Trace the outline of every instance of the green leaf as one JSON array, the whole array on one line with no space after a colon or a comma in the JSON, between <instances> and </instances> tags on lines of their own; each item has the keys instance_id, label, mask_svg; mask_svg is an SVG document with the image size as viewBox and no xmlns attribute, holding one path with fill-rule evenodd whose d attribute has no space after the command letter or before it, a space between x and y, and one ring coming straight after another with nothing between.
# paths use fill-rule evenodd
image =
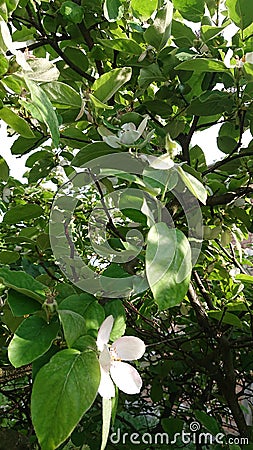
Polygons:
<instances>
[{"instance_id":1,"label":"green leaf","mask_svg":"<svg viewBox=\"0 0 253 450\"><path fill-rule=\"evenodd\" d=\"M90 330L98 330L98 329L103 321L105 315L103 307L99 304L96 298L92 294L84 293L79 295L72 295L64 299L61 303L58 310L59 312L62 310L68 310L76 313L81 316L84 320L84 329L82 333L83 335L85 330L88 332Z\"/></svg>"},{"instance_id":2,"label":"green leaf","mask_svg":"<svg viewBox=\"0 0 253 450\"><path fill-rule=\"evenodd\" d=\"M30 128L27 122L16 114L10 109L6 107L4 107L0 109L0 119L1 119L5 122L15 131L22 136L26 138L33 138L34 134Z\"/></svg>"},{"instance_id":3,"label":"green leaf","mask_svg":"<svg viewBox=\"0 0 253 450\"><path fill-rule=\"evenodd\" d=\"M198 72L198 73L205 72L203 73L210 72L228 72L229 70L223 62L218 60L203 58L196 58L194 59L189 59L191 60L184 61L175 67L175 70L184 70Z\"/></svg>"},{"instance_id":4,"label":"green leaf","mask_svg":"<svg viewBox=\"0 0 253 450\"><path fill-rule=\"evenodd\" d=\"M158 64L154 63L146 67L140 69L140 74L138 78L138 82L140 87L144 89L146 89L150 84L154 82L165 81L165 78L159 68Z\"/></svg>"},{"instance_id":5,"label":"green leaf","mask_svg":"<svg viewBox=\"0 0 253 450\"><path fill-rule=\"evenodd\" d=\"M28 88L31 94L32 103L38 110L44 122L47 126L50 132L54 146L56 147L58 146L60 137L58 120L55 112L52 105L43 89L32 81L26 78L25 80Z\"/></svg>"},{"instance_id":6,"label":"green leaf","mask_svg":"<svg viewBox=\"0 0 253 450\"><path fill-rule=\"evenodd\" d=\"M108 39L99 39L100 43L105 47L111 48L117 51L126 53L130 54L139 55L142 53L142 48L134 41L130 39L112 39L114 40Z\"/></svg>"},{"instance_id":7,"label":"green leaf","mask_svg":"<svg viewBox=\"0 0 253 450\"><path fill-rule=\"evenodd\" d=\"M0 180L4 181L8 181L9 175L9 167L4 158L0 156Z\"/></svg>"},{"instance_id":8,"label":"green leaf","mask_svg":"<svg viewBox=\"0 0 253 450\"><path fill-rule=\"evenodd\" d=\"M61 309L58 310L59 317L63 327L65 340L66 340L68 347L72 347L72 344L81 336L85 334L86 334L86 330L84 318L79 314L73 311L67 310L62 309L62 303L61 305Z\"/></svg>"},{"instance_id":9,"label":"green leaf","mask_svg":"<svg viewBox=\"0 0 253 450\"><path fill-rule=\"evenodd\" d=\"M30 363L43 354L49 349L53 341L56 337L59 329L59 322L52 322L48 324L45 320L37 316L30 316L22 322L16 330L13 339L12 339L8 348L8 356L11 363L14 367L19 367Z\"/></svg>"},{"instance_id":10,"label":"green leaf","mask_svg":"<svg viewBox=\"0 0 253 450\"><path fill-rule=\"evenodd\" d=\"M0 76L3 76L8 70L9 66L9 62L5 56L0 51ZM0 4L0 11L1 9L1 2ZM1 16L1 11L0 14Z\"/></svg>"},{"instance_id":11,"label":"green leaf","mask_svg":"<svg viewBox=\"0 0 253 450\"><path fill-rule=\"evenodd\" d=\"M105 0L104 3L104 15L106 19L110 22L112 22L121 19L123 15L124 9L123 5L122 5L120 0Z\"/></svg>"},{"instance_id":12,"label":"green leaf","mask_svg":"<svg viewBox=\"0 0 253 450\"><path fill-rule=\"evenodd\" d=\"M228 10L228 15L231 20L242 30L243 30L253 23L253 4L247 0L226 0L226 6Z\"/></svg>"},{"instance_id":13,"label":"green leaf","mask_svg":"<svg viewBox=\"0 0 253 450\"><path fill-rule=\"evenodd\" d=\"M13 290L15 289L11 289L8 291L8 295L7 300L12 312L14 316L23 316L27 314L31 314L33 313L41 310L41 303L25 295L20 292Z\"/></svg>"},{"instance_id":14,"label":"green leaf","mask_svg":"<svg viewBox=\"0 0 253 450\"><path fill-rule=\"evenodd\" d=\"M110 430L110 426L112 413L112 399L102 398L102 441L100 450L105 450L108 439Z\"/></svg>"},{"instance_id":15,"label":"green leaf","mask_svg":"<svg viewBox=\"0 0 253 450\"><path fill-rule=\"evenodd\" d=\"M64 83L55 81L48 84L43 85L42 87L51 103L57 108L69 108L67 107L81 108L82 102L80 95L70 86Z\"/></svg>"},{"instance_id":16,"label":"green leaf","mask_svg":"<svg viewBox=\"0 0 253 450\"><path fill-rule=\"evenodd\" d=\"M81 23L84 15L84 8L71 1L67 1L63 2L60 8L60 12L63 16L64 17L71 22L76 24Z\"/></svg>"},{"instance_id":17,"label":"green leaf","mask_svg":"<svg viewBox=\"0 0 253 450\"><path fill-rule=\"evenodd\" d=\"M15 251L1 250L0 255L0 264L11 264L17 262L20 257L19 253Z\"/></svg>"},{"instance_id":18,"label":"green leaf","mask_svg":"<svg viewBox=\"0 0 253 450\"><path fill-rule=\"evenodd\" d=\"M229 136L218 136L217 141L217 145L219 149L223 152L227 154L229 154L234 151L234 150L237 146L237 141L231 137Z\"/></svg>"},{"instance_id":19,"label":"green leaf","mask_svg":"<svg viewBox=\"0 0 253 450\"><path fill-rule=\"evenodd\" d=\"M113 315L114 319L114 322L112 330L110 336L111 340L114 341L120 337L124 335L126 328L126 315L124 307L121 301L117 299L115 300L110 300L105 304L104 308L106 315L106 316Z\"/></svg>"},{"instance_id":20,"label":"green leaf","mask_svg":"<svg viewBox=\"0 0 253 450\"><path fill-rule=\"evenodd\" d=\"M242 328L243 326L241 320L234 314L227 312L225 312L225 314L221 311L208 311L208 316L209 316L214 319L219 321L223 321L221 322L227 324L234 326L238 328Z\"/></svg>"},{"instance_id":21,"label":"green leaf","mask_svg":"<svg viewBox=\"0 0 253 450\"><path fill-rule=\"evenodd\" d=\"M8 18L8 17L17 7L20 0L0 0L0 17L1 15L6 22Z\"/></svg>"},{"instance_id":22,"label":"green leaf","mask_svg":"<svg viewBox=\"0 0 253 450\"><path fill-rule=\"evenodd\" d=\"M19 271L14 271L4 268L0 268L0 279L3 284L8 287L12 288L17 291L42 303L45 297L45 292L46 286L41 283L25 272Z\"/></svg>"},{"instance_id":23,"label":"green leaf","mask_svg":"<svg viewBox=\"0 0 253 450\"><path fill-rule=\"evenodd\" d=\"M244 282L242 283L246 283L253 284L253 276L251 275L243 274L239 274L235 276L235 279Z\"/></svg>"},{"instance_id":24,"label":"green leaf","mask_svg":"<svg viewBox=\"0 0 253 450\"><path fill-rule=\"evenodd\" d=\"M13 155L22 155L37 147L38 145L43 143L47 138L45 135L45 137L40 133L36 132L33 134L37 137L30 139L24 138L20 136L14 142L11 147L11 151Z\"/></svg>"},{"instance_id":25,"label":"green leaf","mask_svg":"<svg viewBox=\"0 0 253 450\"><path fill-rule=\"evenodd\" d=\"M172 22L172 34L176 43L177 47L192 47L193 43L193 42L196 38L196 36L189 26L187 26L181 22L174 20Z\"/></svg>"},{"instance_id":26,"label":"green leaf","mask_svg":"<svg viewBox=\"0 0 253 450\"><path fill-rule=\"evenodd\" d=\"M151 24L144 33L144 38L147 43L155 48L159 51L166 45L170 36L171 32L171 26L173 14L173 5L170 0L166 0L165 6L158 10L156 17L152 25Z\"/></svg>"},{"instance_id":27,"label":"green leaf","mask_svg":"<svg viewBox=\"0 0 253 450\"><path fill-rule=\"evenodd\" d=\"M6 213L3 219L5 223L10 224L14 224L18 223L39 217L43 214L43 208L40 206L36 204L24 204L26 205L21 205L15 206L9 209Z\"/></svg>"},{"instance_id":28,"label":"green leaf","mask_svg":"<svg viewBox=\"0 0 253 450\"><path fill-rule=\"evenodd\" d=\"M104 142L100 141L96 142L94 142L83 147L77 154L72 161L72 165L77 167L81 167L88 162L92 160L101 156L102 156L119 152L119 150L111 147Z\"/></svg>"},{"instance_id":29,"label":"green leaf","mask_svg":"<svg viewBox=\"0 0 253 450\"><path fill-rule=\"evenodd\" d=\"M79 48L78 48L71 46L68 45L64 50L64 55L75 65L85 71L88 69L89 65L89 61L87 57L83 51Z\"/></svg>"},{"instance_id":30,"label":"green leaf","mask_svg":"<svg viewBox=\"0 0 253 450\"><path fill-rule=\"evenodd\" d=\"M104 103L97 99L94 95L90 94L89 93L89 97L95 107L99 109L104 109L108 110L109 109L113 109L113 106L110 106Z\"/></svg>"},{"instance_id":31,"label":"green leaf","mask_svg":"<svg viewBox=\"0 0 253 450\"><path fill-rule=\"evenodd\" d=\"M204 204L206 204L207 196L207 192L205 188L201 182L196 178L189 173L183 170L181 166L178 166L177 169L178 172L181 177L182 180L185 184L191 193Z\"/></svg>"},{"instance_id":32,"label":"green leaf","mask_svg":"<svg viewBox=\"0 0 253 450\"><path fill-rule=\"evenodd\" d=\"M113 69L106 73L102 75L95 81L93 85L94 93L95 97L102 102L106 102L127 82L131 79L132 73L132 68L130 67L121 68Z\"/></svg>"},{"instance_id":33,"label":"green leaf","mask_svg":"<svg viewBox=\"0 0 253 450\"><path fill-rule=\"evenodd\" d=\"M212 417L208 414L203 411L195 411L194 414L197 420L213 435L218 435L219 431L220 433L220 428L218 423L217 422L214 417Z\"/></svg>"},{"instance_id":34,"label":"green leaf","mask_svg":"<svg viewBox=\"0 0 253 450\"><path fill-rule=\"evenodd\" d=\"M221 92L215 90L211 92L206 92L202 94L198 97L193 100L190 105L187 109L187 113L191 115L209 116L223 113L224 111L231 112L234 105L233 98L230 94L226 92Z\"/></svg>"},{"instance_id":35,"label":"green leaf","mask_svg":"<svg viewBox=\"0 0 253 450\"><path fill-rule=\"evenodd\" d=\"M130 4L133 11L134 15L141 19L145 20L149 19L155 10L156 10L158 1L156 0L145 0L147 1L139 0L131 0Z\"/></svg>"},{"instance_id":36,"label":"green leaf","mask_svg":"<svg viewBox=\"0 0 253 450\"><path fill-rule=\"evenodd\" d=\"M183 17L189 21L196 22L200 22L204 14L204 4L205 4L204 0L173 0L174 8L178 10Z\"/></svg>"},{"instance_id":37,"label":"green leaf","mask_svg":"<svg viewBox=\"0 0 253 450\"><path fill-rule=\"evenodd\" d=\"M186 237L180 230L174 229L169 229L165 223L156 223L149 231L147 239L146 264L146 275L155 301L158 305L160 310L166 309L174 306L181 302L186 294L188 289L191 275L191 252L190 245Z\"/></svg>"},{"instance_id":38,"label":"green leaf","mask_svg":"<svg viewBox=\"0 0 253 450\"><path fill-rule=\"evenodd\" d=\"M96 396L100 380L100 370L98 360L94 351L86 351L82 353L73 349L67 349L59 352L51 358L50 362L43 367L36 376L32 393L31 406L33 424L42 450L55 450L69 436L84 414L90 407L94 401Z\"/></svg>"}]
</instances>

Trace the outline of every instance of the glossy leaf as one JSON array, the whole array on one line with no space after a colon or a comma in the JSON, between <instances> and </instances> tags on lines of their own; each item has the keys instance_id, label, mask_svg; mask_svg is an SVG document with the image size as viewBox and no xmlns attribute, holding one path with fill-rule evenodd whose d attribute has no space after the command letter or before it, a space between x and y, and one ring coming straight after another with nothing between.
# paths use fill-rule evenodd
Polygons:
<instances>
[{"instance_id":1,"label":"glossy leaf","mask_svg":"<svg viewBox=\"0 0 253 450\"><path fill-rule=\"evenodd\" d=\"M177 70L184 70L197 72L201 73L202 72L206 73L207 72L228 72L229 70L223 62L218 60L203 58L197 58L193 59L190 59L181 63L174 68Z\"/></svg>"},{"instance_id":2,"label":"glossy leaf","mask_svg":"<svg viewBox=\"0 0 253 450\"><path fill-rule=\"evenodd\" d=\"M96 396L100 380L100 370L98 360L94 351L85 351L81 353L77 350L71 349L67 349L59 352L51 358L50 362L41 368L35 379L31 401L32 421L42 450L54 450L69 436L80 420L83 415L90 407L94 401Z\"/></svg>"},{"instance_id":3,"label":"glossy leaf","mask_svg":"<svg viewBox=\"0 0 253 450\"><path fill-rule=\"evenodd\" d=\"M185 184L191 193L204 204L206 204L207 196L207 192L205 188L201 182L196 178L189 173L184 170L183 170L181 166L178 166L177 169L178 173Z\"/></svg>"},{"instance_id":4,"label":"glossy leaf","mask_svg":"<svg viewBox=\"0 0 253 450\"><path fill-rule=\"evenodd\" d=\"M43 85L43 88L52 104L58 108L67 108L65 107L81 108L82 101L80 95L70 86L64 83L55 81L48 84Z\"/></svg>"},{"instance_id":5,"label":"glossy leaf","mask_svg":"<svg viewBox=\"0 0 253 450\"><path fill-rule=\"evenodd\" d=\"M34 135L30 127L26 121L22 118L16 114L10 109L6 107L4 107L0 109L0 119L1 119L5 122L16 132L22 136L26 138L32 138L35 136Z\"/></svg>"},{"instance_id":6,"label":"glossy leaf","mask_svg":"<svg viewBox=\"0 0 253 450\"><path fill-rule=\"evenodd\" d=\"M133 11L133 13L144 20L145 20L149 19L157 7L157 0L145 0L147 1L139 0L131 0L131 7Z\"/></svg>"},{"instance_id":7,"label":"glossy leaf","mask_svg":"<svg viewBox=\"0 0 253 450\"><path fill-rule=\"evenodd\" d=\"M26 205L21 205L10 208L6 213L4 217L4 222L8 224L14 224L31 220L32 219L39 217L43 214L43 208L40 206L36 204L24 204Z\"/></svg>"},{"instance_id":8,"label":"glossy leaf","mask_svg":"<svg viewBox=\"0 0 253 450\"><path fill-rule=\"evenodd\" d=\"M132 73L132 69L129 67L124 67L122 68L114 69L102 75L95 81L93 85L94 93L95 97L102 102L106 102L126 83L131 79Z\"/></svg>"},{"instance_id":9,"label":"glossy leaf","mask_svg":"<svg viewBox=\"0 0 253 450\"><path fill-rule=\"evenodd\" d=\"M26 80L27 87L30 91L33 104L38 110L44 122L47 126L50 132L54 146L57 147L58 145L60 136L59 131L59 127L58 120L52 105L43 89L32 81L27 79Z\"/></svg>"},{"instance_id":10,"label":"glossy leaf","mask_svg":"<svg viewBox=\"0 0 253 450\"><path fill-rule=\"evenodd\" d=\"M110 22L112 22L120 19L123 15L123 10L124 12L123 6L120 0L105 0L104 5L104 14L106 19Z\"/></svg>"},{"instance_id":11,"label":"glossy leaf","mask_svg":"<svg viewBox=\"0 0 253 450\"><path fill-rule=\"evenodd\" d=\"M97 141L99 142L94 142L83 147L77 154L72 161L72 165L77 167L81 167L82 166L88 162L96 158L109 154L117 153L119 151L116 149L111 147L105 143L101 141Z\"/></svg>"},{"instance_id":12,"label":"glossy leaf","mask_svg":"<svg viewBox=\"0 0 253 450\"><path fill-rule=\"evenodd\" d=\"M9 177L9 167L4 158L2 157L0 157L0 180L3 181L7 181Z\"/></svg>"},{"instance_id":13,"label":"glossy leaf","mask_svg":"<svg viewBox=\"0 0 253 450\"><path fill-rule=\"evenodd\" d=\"M8 287L13 288L13 289L39 301L42 302L44 298L46 286L41 283L25 272L19 271L10 270L6 268L0 268L0 279L3 284Z\"/></svg>"},{"instance_id":14,"label":"glossy leaf","mask_svg":"<svg viewBox=\"0 0 253 450\"><path fill-rule=\"evenodd\" d=\"M202 17L204 14L204 4L205 4L204 0L173 0L173 2L174 8L178 10L183 17L189 21L196 22L197 22L201 21Z\"/></svg>"},{"instance_id":15,"label":"glossy leaf","mask_svg":"<svg viewBox=\"0 0 253 450\"><path fill-rule=\"evenodd\" d=\"M68 347L72 347L72 344L81 336L85 334L86 334L86 330L84 318L79 314L73 311L69 310L59 309L58 312L63 328L64 332L64 336L67 343ZM62 305L61 303L61 307L62 309Z\"/></svg>"},{"instance_id":16,"label":"glossy leaf","mask_svg":"<svg viewBox=\"0 0 253 450\"><path fill-rule=\"evenodd\" d=\"M243 30L253 23L253 4L247 0L226 0L226 6L228 10L228 14L231 20L242 30Z\"/></svg>"},{"instance_id":17,"label":"glossy leaf","mask_svg":"<svg viewBox=\"0 0 253 450\"><path fill-rule=\"evenodd\" d=\"M182 301L188 290L191 274L191 251L189 243L184 234L179 230L173 229L169 229L165 223L156 223L149 231L147 239L146 262L146 274L155 302L158 304L160 311L174 306L178 304Z\"/></svg>"},{"instance_id":18,"label":"glossy leaf","mask_svg":"<svg viewBox=\"0 0 253 450\"><path fill-rule=\"evenodd\" d=\"M41 303L30 297L20 292L16 291L13 289L9 289L8 294L7 300L12 312L14 316L23 316L29 314L31 314L35 312L40 311L42 306Z\"/></svg>"},{"instance_id":19,"label":"glossy leaf","mask_svg":"<svg viewBox=\"0 0 253 450\"><path fill-rule=\"evenodd\" d=\"M45 320L38 316L30 316L22 322L15 332L13 339L12 339L8 348L8 356L11 363L14 367L19 367L30 363L46 352L50 347L58 332L59 326L58 322L52 322L48 324Z\"/></svg>"},{"instance_id":20,"label":"glossy leaf","mask_svg":"<svg viewBox=\"0 0 253 450\"><path fill-rule=\"evenodd\" d=\"M156 48L159 52L167 43L171 33L171 27L173 12L173 5L170 0L166 0L165 4L162 8L158 10L156 17L152 25L150 25L148 29L144 32L144 38L147 43L152 46Z\"/></svg>"}]
</instances>

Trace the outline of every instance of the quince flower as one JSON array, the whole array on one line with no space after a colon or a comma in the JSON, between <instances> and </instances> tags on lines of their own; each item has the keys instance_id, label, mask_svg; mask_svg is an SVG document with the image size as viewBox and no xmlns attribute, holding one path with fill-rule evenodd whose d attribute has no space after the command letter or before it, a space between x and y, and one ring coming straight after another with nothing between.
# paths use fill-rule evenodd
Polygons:
<instances>
[{"instance_id":1,"label":"quince flower","mask_svg":"<svg viewBox=\"0 0 253 450\"><path fill-rule=\"evenodd\" d=\"M229 49L224 59L224 61L225 65L229 68L242 68L246 62L247 63L253 64L253 52L249 52L244 55L241 59L237 56L235 57L236 61L236 63L232 65L231 66L230 61L233 55L233 53L232 49Z\"/></svg>"},{"instance_id":2,"label":"quince flower","mask_svg":"<svg viewBox=\"0 0 253 450\"><path fill-rule=\"evenodd\" d=\"M117 134L117 135L110 133L103 134L102 129L102 137L105 142L110 146L114 148L119 148L123 145L130 146L134 144L142 135L147 125L148 117L145 117L142 121L137 129L135 124L131 122L123 124L120 131ZM150 137L150 134L147 135ZM147 137L145 141L147 141ZM153 130L152 133L153 135Z\"/></svg>"},{"instance_id":3,"label":"quince flower","mask_svg":"<svg viewBox=\"0 0 253 450\"><path fill-rule=\"evenodd\" d=\"M114 319L112 315L109 315L103 322L98 332L97 341L97 347L100 352L99 361L100 365L101 377L98 393L104 398L110 399L115 396L115 389L114 382L119 389L127 394L134 394L139 393L142 386L142 380L136 369L127 363L121 361L123 360L128 361L138 359L142 357L145 351L145 345L143 341L137 337L131 336L126 336L118 338L112 345L108 345L109 339L113 325Z\"/></svg>"}]
</instances>

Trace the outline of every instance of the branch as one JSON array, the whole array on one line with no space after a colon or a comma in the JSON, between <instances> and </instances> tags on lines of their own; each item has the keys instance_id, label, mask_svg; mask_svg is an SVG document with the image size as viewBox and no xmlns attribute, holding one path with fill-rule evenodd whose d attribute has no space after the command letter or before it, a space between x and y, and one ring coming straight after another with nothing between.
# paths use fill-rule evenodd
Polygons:
<instances>
[{"instance_id":1,"label":"branch","mask_svg":"<svg viewBox=\"0 0 253 450\"><path fill-rule=\"evenodd\" d=\"M252 194L253 192L253 187L246 187L244 188L239 188L233 192L228 192L224 194L218 195L214 195L207 198L207 206L227 205L236 199L245 195Z\"/></svg>"}]
</instances>

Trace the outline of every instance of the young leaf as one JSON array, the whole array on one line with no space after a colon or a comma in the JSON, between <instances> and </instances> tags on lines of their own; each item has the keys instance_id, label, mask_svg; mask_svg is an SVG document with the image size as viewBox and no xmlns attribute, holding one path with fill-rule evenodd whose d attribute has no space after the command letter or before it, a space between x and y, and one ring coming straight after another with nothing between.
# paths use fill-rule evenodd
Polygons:
<instances>
[{"instance_id":1,"label":"young leaf","mask_svg":"<svg viewBox=\"0 0 253 450\"><path fill-rule=\"evenodd\" d=\"M158 304L160 310L175 306L182 301L188 289L191 273L192 266L191 261L191 250L190 245L186 237L180 230L174 229L169 229L165 223L156 223L149 231L147 240L146 263L146 273L148 281L156 303Z\"/></svg>"},{"instance_id":2,"label":"young leaf","mask_svg":"<svg viewBox=\"0 0 253 450\"><path fill-rule=\"evenodd\" d=\"M206 204L207 196L207 192L205 188L201 182L196 178L187 172L182 169L182 167L178 166L177 168L178 172L182 179L182 180L185 184L191 193L204 204Z\"/></svg>"},{"instance_id":3,"label":"young leaf","mask_svg":"<svg viewBox=\"0 0 253 450\"><path fill-rule=\"evenodd\" d=\"M228 72L229 70L223 62L218 60L203 58L196 58L194 59L190 59L186 61L184 61L175 67L175 70L181 70L194 71L199 73L204 72L204 73L209 72Z\"/></svg>"},{"instance_id":4,"label":"young leaf","mask_svg":"<svg viewBox=\"0 0 253 450\"><path fill-rule=\"evenodd\" d=\"M33 387L31 403L32 421L42 450L55 450L60 444L66 440L78 423L83 415L90 407L94 401L96 396L100 380L100 369L98 360L94 351L85 351L81 354L78 350L72 349L65 349L53 356L48 364L44 365L37 374Z\"/></svg>"},{"instance_id":5,"label":"young leaf","mask_svg":"<svg viewBox=\"0 0 253 450\"><path fill-rule=\"evenodd\" d=\"M5 181L7 181L9 177L9 169L8 165L3 157L0 157L0 180Z\"/></svg>"},{"instance_id":6,"label":"young leaf","mask_svg":"<svg viewBox=\"0 0 253 450\"><path fill-rule=\"evenodd\" d=\"M131 7L135 16L139 17L145 20L149 19L157 7L158 0L145 0L147 1L139 0L131 0Z\"/></svg>"},{"instance_id":7,"label":"young leaf","mask_svg":"<svg viewBox=\"0 0 253 450\"><path fill-rule=\"evenodd\" d=\"M167 0L165 6L158 10L156 17L153 24L148 27L144 34L144 38L146 42L150 45L154 47L159 51L166 45L170 36L171 30L171 26L173 14L173 5L171 1Z\"/></svg>"},{"instance_id":8,"label":"young leaf","mask_svg":"<svg viewBox=\"0 0 253 450\"><path fill-rule=\"evenodd\" d=\"M59 317L63 327L65 340L66 340L68 347L72 347L72 344L81 336L85 334L86 334L86 330L84 318L79 314L73 311L61 309L62 310L58 310Z\"/></svg>"},{"instance_id":9,"label":"young leaf","mask_svg":"<svg viewBox=\"0 0 253 450\"><path fill-rule=\"evenodd\" d=\"M46 352L50 347L57 334L59 327L59 322L52 322L48 324L45 320L37 316L30 316L22 322L15 332L13 339L12 339L8 348L8 356L11 363L14 367L19 367L30 363Z\"/></svg>"},{"instance_id":10,"label":"young leaf","mask_svg":"<svg viewBox=\"0 0 253 450\"><path fill-rule=\"evenodd\" d=\"M14 290L19 292L42 303L45 297L45 292L46 286L33 278L33 277L25 272L21 271L16 271L5 268L0 268L0 281L6 286L14 289Z\"/></svg>"},{"instance_id":11,"label":"young leaf","mask_svg":"<svg viewBox=\"0 0 253 450\"><path fill-rule=\"evenodd\" d=\"M114 69L100 76L93 84L94 94L97 99L104 103L108 101L121 87L123 85L131 79L132 73L132 67L124 67L120 68Z\"/></svg>"},{"instance_id":12,"label":"young leaf","mask_svg":"<svg viewBox=\"0 0 253 450\"><path fill-rule=\"evenodd\" d=\"M28 138L34 138L34 134L30 128L27 122L16 114L10 109L6 107L4 107L0 109L0 119L1 119L9 125L12 129L23 137Z\"/></svg>"},{"instance_id":13,"label":"young leaf","mask_svg":"<svg viewBox=\"0 0 253 450\"><path fill-rule=\"evenodd\" d=\"M32 81L26 78L25 80L28 88L31 94L32 103L39 111L42 118L44 122L47 126L50 132L54 146L57 147L59 143L60 135L59 130L59 126L56 114L51 103L43 89Z\"/></svg>"}]
</instances>

